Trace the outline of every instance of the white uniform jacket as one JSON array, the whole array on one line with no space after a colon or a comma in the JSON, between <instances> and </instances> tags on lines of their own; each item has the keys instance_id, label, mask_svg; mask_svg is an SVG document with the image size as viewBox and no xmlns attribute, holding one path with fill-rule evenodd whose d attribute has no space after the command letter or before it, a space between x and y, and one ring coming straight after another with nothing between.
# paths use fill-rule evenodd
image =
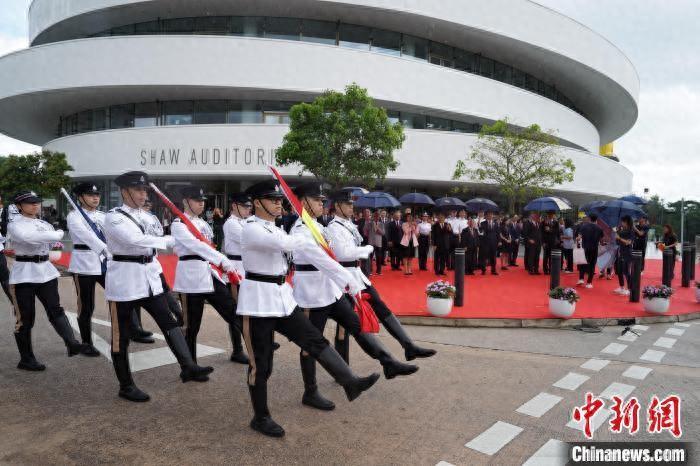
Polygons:
<instances>
[{"instance_id":1,"label":"white uniform jacket","mask_svg":"<svg viewBox=\"0 0 700 466\"><path fill-rule=\"evenodd\" d=\"M143 214L145 215L146 223L145 227L146 229L146 233L153 236L162 237L164 234L164 230L162 225L158 217L150 212L145 212L144 210ZM149 265L154 268L159 275L163 273L162 265L159 260L155 260ZM156 249L155 255L158 256L158 252Z\"/></svg>"},{"instance_id":2,"label":"white uniform jacket","mask_svg":"<svg viewBox=\"0 0 700 466\"><path fill-rule=\"evenodd\" d=\"M214 291L213 278L224 282L216 271L212 269L210 263L218 265L227 258L225 256L194 236L182 221L175 219L171 226L171 233L175 243L173 248L175 253L178 257L187 256L198 256L205 260L179 260L177 264L173 290L182 293L210 293ZM188 216L197 229L211 242L213 233L209 224L199 217Z\"/></svg>"},{"instance_id":3,"label":"white uniform jacket","mask_svg":"<svg viewBox=\"0 0 700 466\"><path fill-rule=\"evenodd\" d=\"M21 215L8 224L8 239L11 243L16 256L48 256L52 243L62 240L63 232L55 230L51 224L42 220L29 218ZM36 262L21 262L16 260L10 272L9 284L30 283L45 283L59 277L59 272L50 261Z\"/></svg>"},{"instance_id":4,"label":"white uniform jacket","mask_svg":"<svg viewBox=\"0 0 700 466\"><path fill-rule=\"evenodd\" d=\"M99 239L78 211L74 210L68 214L66 221L74 247L72 252L68 270L72 273L84 275L101 275L102 271L100 254L107 250L107 245ZM96 225L102 231L106 214L97 210L95 211L84 211L87 215ZM84 245L89 247L89 250L79 249L75 249L75 245Z\"/></svg>"},{"instance_id":5,"label":"white uniform jacket","mask_svg":"<svg viewBox=\"0 0 700 466\"><path fill-rule=\"evenodd\" d=\"M291 236L272 222L263 220L255 216L247 218L243 228L241 245L243 264L247 274L254 273L272 276L285 276L288 270L287 261L283 253L288 252L297 252L303 249L318 248L316 244L310 241L304 235ZM290 315L297 305L293 295L292 289L286 281L282 285L257 281L246 278L241 282L238 298L237 314L246 316L265 317L285 317Z\"/></svg>"},{"instance_id":6,"label":"white uniform jacket","mask_svg":"<svg viewBox=\"0 0 700 466\"><path fill-rule=\"evenodd\" d=\"M293 279L293 291L294 297L299 306L306 309L321 308L329 305L341 298L347 285L356 280L352 273L346 269L319 247L317 248L294 252L293 259L295 266L311 265L319 270L309 271L296 270ZM306 237L310 241L314 241L311 232L301 219L297 219L290 232L293 237L300 236ZM323 225L314 220L321 232L325 234Z\"/></svg>"},{"instance_id":7,"label":"white uniform jacket","mask_svg":"<svg viewBox=\"0 0 700 466\"><path fill-rule=\"evenodd\" d=\"M154 256L156 249L166 249L172 240L170 237L162 237L146 234L151 215L139 209L134 209L123 205L116 209L112 209L106 216L104 227L109 252L113 255L144 256ZM160 268L154 266L153 262L145 264L134 262L125 262L109 260L107 266L105 294L108 301L131 301L161 294L163 290L160 278ZM141 228L134 222L117 210L122 210L134 218ZM153 261L157 262L157 258L153 257Z\"/></svg>"},{"instance_id":8,"label":"white uniform jacket","mask_svg":"<svg viewBox=\"0 0 700 466\"><path fill-rule=\"evenodd\" d=\"M352 221L335 216L331 221L326 228L326 232L329 238L330 246L339 262L350 262L367 258L371 251L371 246L361 246L362 238L356 226ZM371 282L363 273L359 267L346 267L354 276L359 282L363 283L367 286L371 286Z\"/></svg>"},{"instance_id":9,"label":"white uniform jacket","mask_svg":"<svg viewBox=\"0 0 700 466\"><path fill-rule=\"evenodd\" d=\"M223 251L228 256L241 256L241 238L244 224L246 220L235 216L236 215L231 215L226 221L223 226L224 240ZM245 277L245 269L241 260L231 259L234 265L236 271L241 277Z\"/></svg>"}]
</instances>

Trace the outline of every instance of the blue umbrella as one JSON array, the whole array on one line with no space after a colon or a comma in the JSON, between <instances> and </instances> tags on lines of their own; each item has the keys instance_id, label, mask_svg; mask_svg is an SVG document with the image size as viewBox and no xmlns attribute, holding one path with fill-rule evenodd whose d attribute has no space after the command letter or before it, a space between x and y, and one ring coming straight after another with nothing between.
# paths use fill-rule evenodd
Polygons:
<instances>
[{"instance_id":1,"label":"blue umbrella","mask_svg":"<svg viewBox=\"0 0 700 466\"><path fill-rule=\"evenodd\" d=\"M629 195L619 198L619 200L630 202L636 205L642 206L648 204L648 201L638 196L634 195Z\"/></svg>"},{"instance_id":2,"label":"blue umbrella","mask_svg":"<svg viewBox=\"0 0 700 466\"><path fill-rule=\"evenodd\" d=\"M496 212L500 211L499 207L495 202L485 198L474 198L464 202L468 212L473 213L482 212Z\"/></svg>"},{"instance_id":3,"label":"blue umbrella","mask_svg":"<svg viewBox=\"0 0 700 466\"><path fill-rule=\"evenodd\" d=\"M346 187L342 189L345 190L351 190L351 194L353 198L354 199L359 198L358 197L369 193L370 192L366 189L361 187Z\"/></svg>"},{"instance_id":4,"label":"blue umbrella","mask_svg":"<svg viewBox=\"0 0 700 466\"><path fill-rule=\"evenodd\" d=\"M618 225L622 217L628 215L633 218L639 218L645 214L640 207L630 202L621 200L613 200L611 201L607 201L598 206L593 207L590 209L590 213L594 213L598 215L600 220L604 221L608 226L613 227Z\"/></svg>"},{"instance_id":5,"label":"blue umbrella","mask_svg":"<svg viewBox=\"0 0 700 466\"><path fill-rule=\"evenodd\" d=\"M464 209L465 205L463 201L455 197L443 197L435 200L435 206L439 208L446 209L450 208L456 210Z\"/></svg>"},{"instance_id":6,"label":"blue umbrella","mask_svg":"<svg viewBox=\"0 0 700 466\"><path fill-rule=\"evenodd\" d=\"M436 204L431 197L423 193L408 193L400 197L399 200L402 204L408 205L423 206L433 206Z\"/></svg>"},{"instance_id":7,"label":"blue umbrella","mask_svg":"<svg viewBox=\"0 0 700 466\"><path fill-rule=\"evenodd\" d=\"M606 201L595 200L597 201L592 201L585 204L580 207L579 210L588 213L590 212L592 208L602 206L605 202Z\"/></svg>"},{"instance_id":8,"label":"blue umbrella","mask_svg":"<svg viewBox=\"0 0 700 466\"><path fill-rule=\"evenodd\" d=\"M390 194L382 192L371 192L360 196L354 201L354 206L358 208L367 208L371 209L386 208L391 209L401 207L401 203Z\"/></svg>"},{"instance_id":9,"label":"blue umbrella","mask_svg":"<svg viewBox=\"0 0 700 466\"><path fill-rule=\"evenodd\" d=\"M524 208L525 211L563 211L572 209L569 201L563 198L557 197L542 197L530 201Z\"/></svg>"}]
</instances>

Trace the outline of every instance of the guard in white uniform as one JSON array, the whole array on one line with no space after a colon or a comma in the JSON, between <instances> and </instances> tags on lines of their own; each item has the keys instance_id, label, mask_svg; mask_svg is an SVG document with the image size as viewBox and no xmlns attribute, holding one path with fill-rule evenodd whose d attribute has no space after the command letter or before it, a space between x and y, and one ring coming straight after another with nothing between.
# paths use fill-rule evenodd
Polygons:
<instances>
[{"instance_id":1,"label":"guard in white uniform","mask_svg":"<svg viewBox=\"0 0 700 466\"><path fill-rule=\"evenodd\" d=\"M213 371L213 367L199 367L193 360L182 332L169 309L158 271L152 265L156 249L166 249L174 244L172 237L166 236L161 237L148 234L146 230L150 215L141 210L147 197L148 176L142 172L128 172L113 180L119 187L124 204L108 213L105 220L104 231L111 256L107 266L105 294L109 304L112 333L111 349L114 368L120 384L119 397L138 402L147 401L151 398L134 384L129 366L128 350L132 311L137 306L142 306L153 318L163 333L168 344L181 366L180 378L184 383L191 380L203 382L208 380L208 374Z\"/></svg>"},{"instance_id":2,"label":"guard in white uniform","mask_svg":"<svg viewBox=\"0 0 700 466\"><path fill-rule=\"evenodd\" d=\"M335 216L326 229L330 239L330 245L338 261L345 267L354 274L356 278L364 284L364 292L370 295L369 302L379 320L387 330L404 348L406 360L429 357L435 354L435 350L422 348L415 345L404 329L399 321L384 302L369 280L362 272L359 266L359 259L366 257L372 252L372 246L361 246L362 238L355 224L351 221L353 210L352 190L344 189L330 196L335 205ZM344 329L338 325L335 344L337 350L347 362L349 355L349 343Z\"/></svg>"},{"instance_id":3,"label":"guard in white uniform","mask_svg":"<svg viewBox=\"0 0 700 466\"><path fill-rule=\"evenodd\" d=\"M350 296L345 295L344 290L349 287L350 295L355 296L364 288L353 274L319 248L294 252L293 259L295 270L293 281L294 298L307 315L312 324L323 334L328 317L334 320L353 336L363 350L371 357L380 361L387 379L391 379L399 375L408 375L418 371L418 366L405 364L395 360L376 336L370 333L361 333L360 321ZM331 410L335 408L334 403L324 397L319 393L316 381L316 367L315 360L302 350L300 354L301 369L305 388L301 403L322 410ZM315 219L321 216L325 197L322 183L311 182L297 186L294 191L311 217ZM298 219L290 231L291 236L302 236L314 241L311 232L302 219ZM324 227L314 219L317 229L324 234Z\"/></svg>"},{"instance_id":4,"label":"guard in white uniform","mask_svg":"<svg viewBox=\"0 0 700 466\"><path fill-rule=\"evenodd\" d=\"M16 195L14 201L21 215L8 225L8 237L15 252L15 262L10 273L9 282L16 323L14 335L21 358L17 368L31 371L42 371L46 367L37 361L32 349L31 334L35 318L35 302L37 297L44 307L51 324L64 341L68 351L68 356L73 356L84 351L85 347L75 339L73 332L60 302L57 279L60 275L58 271L49 261L49 252L52 243L60 241L65 233L61 230L55 230L51 224L37 218L40 212L42 199L33 191L22 191Z\"/></svg>"},{"instance_id":5,"label":"guard in white uniform","mask_svg":"<svg viewBox=\"0 0 700 466\"><path fill-rule=\"evenodd\" d=\"M246 275L240 287L237 313L243 316L243 332L251 362L248 373L248 384L255 414L250 424L251 428L267 436L280 437L284 435L284 429L271 418L267 403L267 381L271 375L273 356L273 333L277 331L299 346L321 364L345 390L348 400L352 401L376 382L379 377L376 373L364 378L357 377L297 305L290 286L286 281L288 269L287 261L283 253L310 251L320 247L303 235L291 236L275 225L275 219L281 215L283 196L277 183L271 180L254 184L246 192L252 198L256 214L246 220L242 235L242 257Z\"/></svg>"},{"instance_id":6,"label":"guard in white uniform","mask_svg":"<svg viewBox=\"0 0 700 466\"><path fill-rule=\"evenodd\" d=\"M5 255L5 249L4 245L5 241L5 236L7 233L7 226L9 222L8 217L8 208L0 208L0 284L9 301L11 298L9 286L9 271ZM0 196L0 202L2 199Z\"/></svg>"},{"instance_id":7,"label":"guard in white uniform","mask_svg":"<svg viewBox=\"0 0 700 466\"><path fill-rule=\"evenodd\" d=\"M201 323L205 301L209 303L231 327L236 325L235 304L230 290L219 273L212 269L211 264L219 266L226 272L236 271L233 262L220 252L196 238L180 219L176 218L171 225L171 234L175 240L174 251L178 257L173 290L179 294L182 306L185 335L192 357L196 362L196 342ZM211 242L213 238L213 232L209 224L200 217L204 210L206 197L202 188L197 186L189 186L182 190L184 213L204 237ZM237 362L248 364L248 360L242 349L239 336L238 347L233 346Z\"/></svg>"},{"instance_id":8,"label":"guard in white uniform","mask_svg":"<svg viewBox=\"0 0 700 466\"><path fill-rule=\"evenodd\" d=\"M105 213L97 210L100 202L100 193L95 183L84 182L77 185L72 190L80 206L89 219L91 225L78 210L74 210L69 213L66 220L68 229L73 243L73 250L70 261L68 271L72 273L77 295L78 324L82 341L87 347L85 355L96 357L101 355L93 345L92 338L91 323L95 302L95 291L96 283L105 288L105 279L106 263L108 255L106 240L102 231L105 217Z\"/></svg>"}]
</instances>

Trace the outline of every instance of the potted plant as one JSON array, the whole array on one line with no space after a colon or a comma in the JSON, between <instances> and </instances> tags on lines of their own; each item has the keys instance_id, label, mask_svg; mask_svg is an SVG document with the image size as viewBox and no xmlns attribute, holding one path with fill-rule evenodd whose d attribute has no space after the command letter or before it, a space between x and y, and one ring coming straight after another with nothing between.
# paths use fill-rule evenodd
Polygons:
<instances>
[{"instance_id":1,"label":"potted plant","mask_svg":"<svg viewBox=\"0 0 700 466\"><path fill-rule=\"evenodd\" d=\"M565 318L570 318L575 311L576 303L580 298L580 296L575 289L570 287L566 288L561 287L557 287L549 291L549 308L551 313L558 317Z\"/></svg>"},{"instance_id":2,"label":"potted plant","mask_svg":"<svg viewBox=\"0 0 700 466\"><path fill-rule=\"evenodd\" d=\"M642 291L644 311L652 313L663 314L668 311L670 303L670 298L673 293L673 289L664 285L654 286L650 285L644 287Z\"/></svg>"},{"instance_id":3,"label":"potted plant","mask_svg":"<svg viewBox=\"0 0 700 466\"><path fill-rule=\"evenodd\" d=\"M456 288L447 281L441 280L427 284L426 290L428 311L435 316L446 316L451 312L456 291Z\"/></svg>"},{"instance_id":4,"label":"potted plant","mask_svg":"<svg viewBox=\"0 0 700 466\"><path fill-rule=\"evenodd\" d=\"M52 262L56 262L61 259L62 255L62 251L64 247L63 243L59 242L54 242L51 246L49 253L49 260Z\"/></svg>"}]
</instances>

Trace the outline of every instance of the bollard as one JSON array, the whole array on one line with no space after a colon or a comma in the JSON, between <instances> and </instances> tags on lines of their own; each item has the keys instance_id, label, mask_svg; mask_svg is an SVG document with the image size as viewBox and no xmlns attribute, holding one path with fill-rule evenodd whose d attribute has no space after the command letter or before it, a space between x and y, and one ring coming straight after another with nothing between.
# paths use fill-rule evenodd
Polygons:
<instances>
[{"instance_id":1,"label":"bollard","mask_svg":"<svg viewBox=\"0 0 700 466\"><path fill-rule=\"evenodd\" d=\"M643 258L642 257L642 251L632 251L631 273L629 287L630 289L629 302L633 303L637 303L640 301L641 281L641 267Z\"/></svg>"},{"instance_id":2,"label":"bollard","mask_svg":"<svg viewBox=\"0 0 700 466\"><path fill-rule=\"evenodd\" d=\"M691 280L695 280L695 276L697 257L697 247L695 243L691 243L690 250L691 248L690 267L690 278Z\"/></svg>"},{"instance_id":3,"label":"bollard","mask_svg":"<svg viewBox=\"0 0 700 466\"><path fill-rule=\"evenodd\" d=\"M550 290L560 286L560 279L562 259L562 253L560 249L554 249L551 251L550 272Z\"/></svg>"},{"instance_id":4,"label":"bollard","mask_svg":"<svg viewBox=\"0 0 700 466\"><path fill-rule=\"evenodd\" d=\"M690 279L691 263L691 249L689 243L684 243L682 246L682 253L681 276L681 286L687 289L690 285Z\"/></svg>"},{"instance_id":5,"label":"bollard","mask_svg":"<svg viewBox=\"0 0 700 466\"><path fill-rule=\"evenodd\" d=\"M664 249L663 254L662 283L666 286L671 287L672 279L672 275L673 261L675 261L675 256L673 252L670 248L666 248L668 249Z\"/></svg>"},{"instance_id":6,"label":"bollard","mask_svg":"<svg viewBox=\"0 0 700 466\"><path fill-rule=\"evenodd\" d=\"M464 285L465 263L465 250L462 248L455 249L454 276L454 284L456 289L456 293L454 302L454 306L462 307L464 302Z\"/></svg>"}]
</instances>

